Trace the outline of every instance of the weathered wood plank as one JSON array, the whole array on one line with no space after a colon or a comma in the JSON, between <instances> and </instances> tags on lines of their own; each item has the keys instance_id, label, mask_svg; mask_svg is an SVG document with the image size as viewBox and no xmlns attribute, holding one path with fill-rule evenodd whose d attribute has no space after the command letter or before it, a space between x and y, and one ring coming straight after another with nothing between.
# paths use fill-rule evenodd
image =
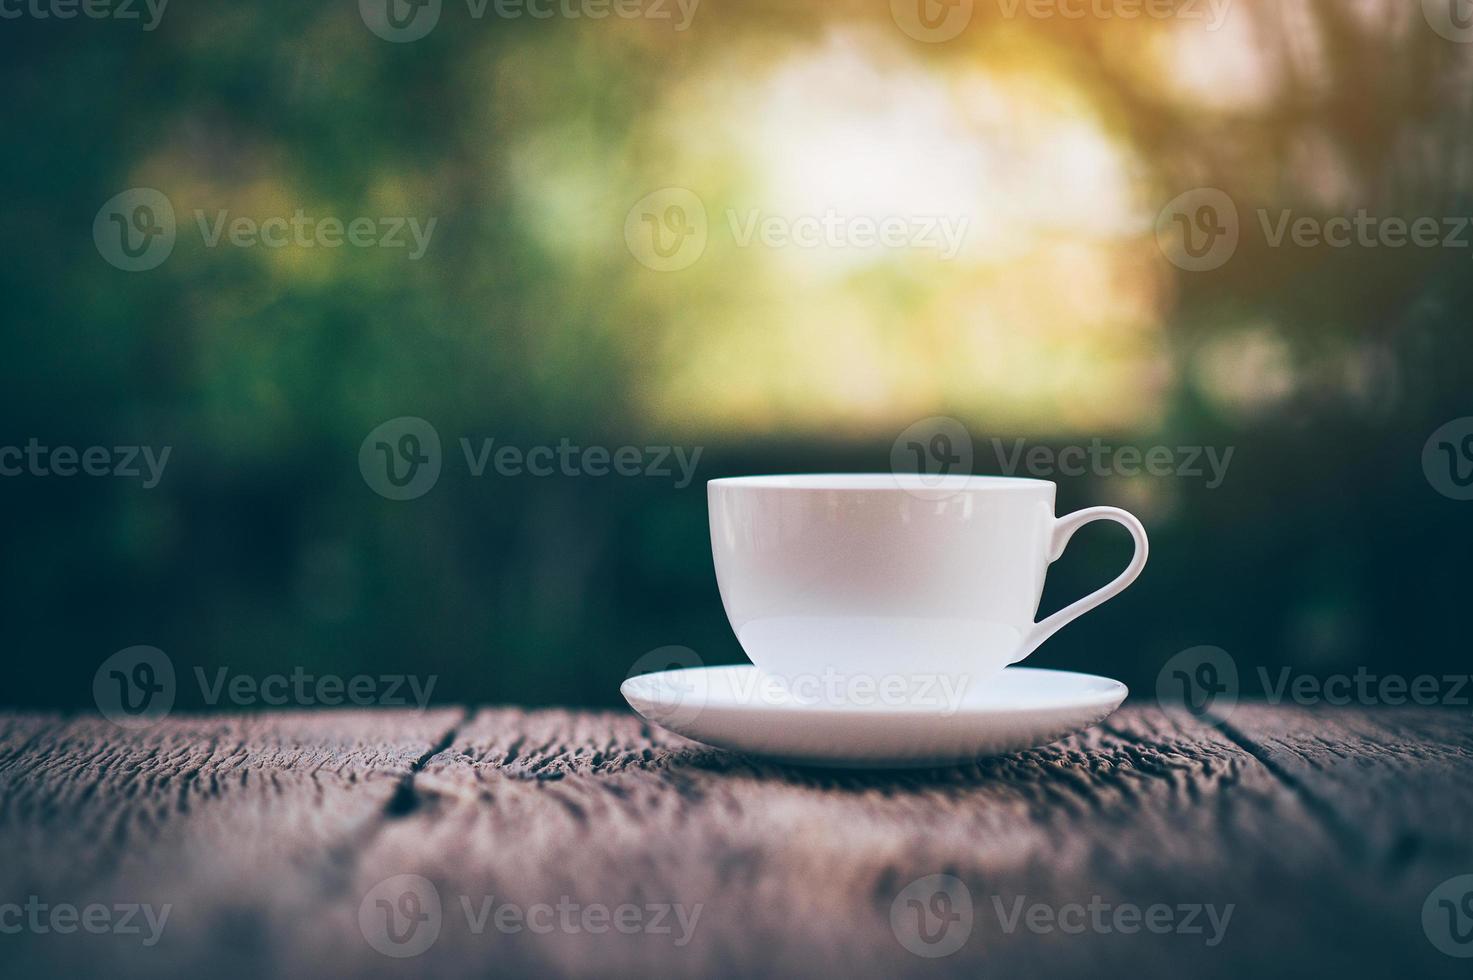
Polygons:
<instances>
[{"instance_id":1,"label":"weathered wood plank","mask_svg":"<svg viewBox=\"0 0 1473 980\"><path fill-rule=\"evenodd\" d=\"M1297 795L1322 828L1339 843L1350 873L1343 887L1347 901L1383 912L1369 934L1389 943L1382 957L1388 968L1468 974L1469 960L1453 960L1433 950L1421 923L1422 907L1432 889L1454 875L1473 874L1473 720L1462 711L1400 709L1344 710L1326 706L1286 709L1253 704L1240 706L1225 719L1221 729ZM1391 951L1405 947L1412 955L1398 964Z\"/></svg>"},{"instance_id":2,"label":"weathered wood plank","mask_svg":"<svg viewBox=\"0 0 1473 980\"><path fill-rule=\"evenodd\" d=\"M567 897L581 906L643 900L703 906L701 922L688 945L662 954L682 972L827 972L869 975L938 967L958 973L1120 971L1142 967L1227 976L1251 967L1264 972L1349 971L1371 964L1403 965L1411 954L1429 971L1450 969L1420 933L1420 905L1398 908L1400 932L1388 934L1383 903L1359 884L1367 870L1297 791L1231 738L1184 716L1133 708L1100 729L1042 750L961 769L923 774L836 774L765 766L659 734L627 716L485 711L459 732L450 749L432 759L414 782L421 807L380 837L360 865L365 889L377 877L414 871L436 882L441 896L469 896L473 908L487 893L522 907ZM1209 948L1202 936L1005 932L996 909L1016 902L1087 906L1096 895L1113 904L1210 904L1235 907L1222 943ZM432 951L437 972L495 951L496 959L556 973L588 973L595 965L633 971L658 949L658 937L476 935L466 917L447 910L446 926ZM890 902L909 881L943 871L964 881L975 905L974 940L948 960L927 964L902 948L889 927Z\"/></svg>"},{"instance_id":3,"label":"weathered wood plank","mask_svg":"<svg viewBox=\"0 0 1473 980\"><path fill-rule=\"evenodd\" d=\"M144 731L124 731L103 720L10 719L0 736L0 837L5 841L6 859L0 867L0 902L25 902L32 894L45 903L171 906L159 943L146 947L139 935L71 933L0 935L19 974L90 975L106 964L109 972L141 976L186 969L228 975L257 973L277 951L263 944L293 934L340 890L358 852L378 828L416 764L435 750L463 712L442 710L428 713L357 711L176 718Z\"/></svg>"},{"instance_id":4,"label":"weathered wood plank","mask_svg":"<svg viewBox=\"0 0 1473 980\"><path fill-rule=\"evenodd\" d=\"M0 835L18 844L19 861L0 870L0 903L31 891L78 903L95 894L175 905L162 941L145 952L109 936L0 936L35 973L188 971L227 975L519 975L1011 974L1286 975L1391 971L1460 976L1466 963L1437 953L1422 931L1421 904L1432 884L1473 868L1471 745L1463 716L1427 710L1331 712L1244 705L1219 729L1184 714L1130 706L1099 728L1034 752L931 773L834 773L766 765L653 730L631 714L490 709L472 715L350 712L174 720L136 736L93 721L0 717ZM912 880L952 874L970 894L975 919L967 943L946 959L924 959L907 950L891 926L891 905ZM1197 911L1190 932L1121 934L1112 915L1122 907L1168 906L1177 925L1187 904L1227 912L1225 929ZM386 927L408 929L414 899L439 900L438 934L422 953L403 960L384 955ZM1049 913L1051 929L1006 924L1020 902ZM553 931L542 935L522 918L545 905ZM626 935L599 915L625 916Z\"/></svg>"},{"instance_id":5,"label":"weathered wood plank","mask_svg":"<svg viewBox=\"0 0 1473 980\"><path fill-rule=\"evenodd\" d=\"M1415 710L1345 711L1330 707L1285 709L1253 704L1241 706L1225 718L1224 731L1293 788L1365 865L1380 869L1389 880L1423 864L1438 870L1468 858L1473 832L1473 718L1464 712Z\"/></svg>"}]
</instances>

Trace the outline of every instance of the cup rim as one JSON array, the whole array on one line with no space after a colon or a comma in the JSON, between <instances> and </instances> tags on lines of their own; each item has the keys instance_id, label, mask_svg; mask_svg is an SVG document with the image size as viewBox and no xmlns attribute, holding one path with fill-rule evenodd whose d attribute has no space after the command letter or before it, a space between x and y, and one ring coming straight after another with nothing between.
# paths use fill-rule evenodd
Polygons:
<instances>
[{"instance_id":1,"label":"cup rim","mask_svg":"<svg viewBox=\"0 0 1473 980\"><path fill-rule=\"evenodd\" d=\"M707 481L708 488L783 490L799 492L850 491L884 492L965 491L999 491L1054 490L1054 482L1030 478L959 474L931 476L920 474L872 473L815 473L756 475L716 478Z\"/></svg>"}]
</instances>

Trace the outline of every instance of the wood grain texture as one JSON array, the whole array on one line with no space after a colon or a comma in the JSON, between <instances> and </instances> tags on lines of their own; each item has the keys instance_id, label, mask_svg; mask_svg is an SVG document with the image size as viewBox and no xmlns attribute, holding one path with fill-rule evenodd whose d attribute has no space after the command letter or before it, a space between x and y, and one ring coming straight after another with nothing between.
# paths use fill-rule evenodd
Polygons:
<instances>
[{"instance_id":1,"label":"wood grain texture","mask_svg":"<svg viewBox=\"0 0 1473 980\"><path fill-rule=\"evenodd\" d=\"M153 947L130 935L0 934L0 952L15 975L135 975L290 976L1009 975L1466 975L1470 962L1438 953L1422 928L1422 904L1435 884L1473 868L1473 736L1464 714L1421 709L1307 709L1242 705L1216 725L1179 713L1129 705L1099 728L1035 751L942 771L844 774L768 765L671 736L626 713L539 711L331 712L171 719L139 734L96 720L0 715L0 835L10 859L0 865L0 902L169 903L173 910ZM910 882L937 873L957 878L974 908L967 943L945 959L910 953L891 928L891 905ZM408 880L440 902L435 940L420 954L402 960L379 953L387 911L377 900L403 898ZM1121 933L1113 915L1121 908L1164 906L1186 931ZM1221 929L1198 906L1231 913Z\"/></svg>"},{"instance_id":2,"label":"wood grain texture","mask_svg":"<svg viewBox=\"0 0 1473 980\"><path fill-rule=\"evenodd\" d=\"M137 935L70 933L0 935L2 944L14 947L10 966L21 974L87 976L101 971L150 976L191 968L198 974L244 975L290 949L267 944L293 934L344 889L358 853L379 827L416 765L436 749L462 711L420 713L319 712L171 720L141 732L124 731L103 720L9 719L0 741L0 834L7 856L0 874L0 902L24 903L32 894L46 903L172 906L158 943L145 947Z\"/></svg>"}]
</instances>

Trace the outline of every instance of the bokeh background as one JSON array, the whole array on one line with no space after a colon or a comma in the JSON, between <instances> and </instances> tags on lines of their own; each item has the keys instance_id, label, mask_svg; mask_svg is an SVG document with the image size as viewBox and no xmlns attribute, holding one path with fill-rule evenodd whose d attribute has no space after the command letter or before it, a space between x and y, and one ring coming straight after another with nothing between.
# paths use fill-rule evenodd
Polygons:
<instances>
[{"instance_id":1,"label":"bokeh background","mask_svg":"<svg viewBox=\"0 0 1473 980\"><path fill-rule=\"evenodd\" d=\"M164 649L180 671L179 706L200 707L192 669L259 676L287 672L437 674L435 700L615 706L619 682L646 651L678 643L712 664L742 659L722 612L709 556L704 481L751 472L890 470L897 436L922 419L950 416L971 432L975 472L1003 472L992 443L1232 448L1227 478L1096 475L1060 479L1060 511L1109 502L1137 511L1152 533L1152 563L1134 588L1057 636L1034 662L1110 673L1149 697L1162 662L1183 648L1214 643L1235 656L1251 691L1257 666L1318 672L1467 670L1467 564L1473 505L1438 492L1423 460L1433 430L1473 412L1469 247L1271 247L1256 215L1473 216L1473 48L1434 28L1436 3L1233 0L1215 29L1204 3L1171 17L1037 16L993 0L945 3L705 1L683 18L507 18L448 0L425 36L398 44L372 31L371 3L173 4L150 29L117 19L0 19L0 321L0 444L172 446L162 481L18 475L0 479L6 704L84 709L99 662L135 643ZM966 217L969 232L955 257L915 248L741 246L727 213ZM697 478L469 475L458 440L517 445L700 447ZM314 217L435 216L429 249L207 246L193 216L289 217L299 208ZM443 441L443 473L415 500L386 500L363 478L358 450L375 426L402 415L427 419ZM106 261L92 235L99 207L138 186L161 190L178 216L175 249L156 269L129 273ZM1229 262L1202 272L1181 268L1157 232L1163 206L1203 186L1223 190L1238 207L1242 238ZM693 192L710 218L705 250L683 269L651 269L624 235L637 201L670 186ZM1102 526L1080 536L1049 577L1045 611L1097 587L1126 561L1124 534ZM955 36L913 18L923 10L967 19Z\"/></svg>"}]
</instances>

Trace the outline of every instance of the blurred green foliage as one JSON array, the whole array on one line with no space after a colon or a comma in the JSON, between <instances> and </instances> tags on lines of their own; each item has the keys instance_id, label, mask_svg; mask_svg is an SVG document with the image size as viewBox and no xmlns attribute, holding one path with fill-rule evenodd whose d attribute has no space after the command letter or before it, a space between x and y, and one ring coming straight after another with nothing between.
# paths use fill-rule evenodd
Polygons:
<instances>
[{"instance_id":1,"label":"blurred green foliage","mask_svg":"<svg viewBox=\"0 0 1473 980\"><path fill-rule=\"evenodd\" d=\"M85 707L98 662L133 643L162 647L183 671L437 674L439 700L614 705L624 672L646 650L683 643L711 663L739 660L710 571L703 481L740 472L887 470L894 437L919 417L955 414L973 431L979 471L999 471L987 441L1235 447L1223 487L1169 477L1062 479L1060 510L1109 501L1140 508L1153 534L1152 563L1137 587L1050 642L1038 663L1104 671L1149 694L1160 662L1188 645L1220 644L1247 666L1437 671L1464 661L1460 610L1471 507L1436 494L1421 469L1422 444L1439 424L1470 413L1467 248L1269 248L1257 210L1469 216L1470 51L1431 32L1412 5L1235 4L1231 30L1183 39L1178 24L1009 19L982 3L966 35L936 46L908 39L881 3L702 5L687 32L649 21L474 18L450 1L428 37L399 45L373 36L353 4L170 5L155 31L111 20L1 20L0 291L0 444L173 446L168 472L156 490L122 479L2 478L8 704ZM783 168L755 176L764 147L797 137L756 128L791 91L815 101L792 110L798 135L837 104L855 51L897 78L934 84L967 113L981 72L1002 104L1086 119L1124 160L1120 208L1138 224L1072 234L1020 210L980 235L1034 243L949 267L900 259L833 269L805 256L758 254L718 238L690 273L652 273L623 246L625 212L646 191L697 184L714 215L784 186ZM421 261L394 250L207 247L193 214L290 215L297 207L319 216L435 215L435 237ZM617 477L470 477L459 438L517 445L702 446L697 482ZM1243 215L1243 240L1230 264L1188 274L1163 261L1151 230L1157 209L1181 190L1223 188ZM367 487L356 462L363 438L386 418L426 417L443 439L445 469L433 492L410 502L387 501ZM157 270L128 274L103 261L90 233L101 203L136 185L162 189L179 215L176 249ZM1049 578L1047 609L1089 590L1124 561L1125 541L1086 536ZM978 124L983 156L1050 156L1048 131L1033 145ZM873 107L877 119L918 111L914 86ZM1085 331L1060 312L1070 301L1107 311ZM198 708L197 687L183 683L180 704ZM974 322L972 307L1015 310Z\"/></svg>"}]
</instances>

